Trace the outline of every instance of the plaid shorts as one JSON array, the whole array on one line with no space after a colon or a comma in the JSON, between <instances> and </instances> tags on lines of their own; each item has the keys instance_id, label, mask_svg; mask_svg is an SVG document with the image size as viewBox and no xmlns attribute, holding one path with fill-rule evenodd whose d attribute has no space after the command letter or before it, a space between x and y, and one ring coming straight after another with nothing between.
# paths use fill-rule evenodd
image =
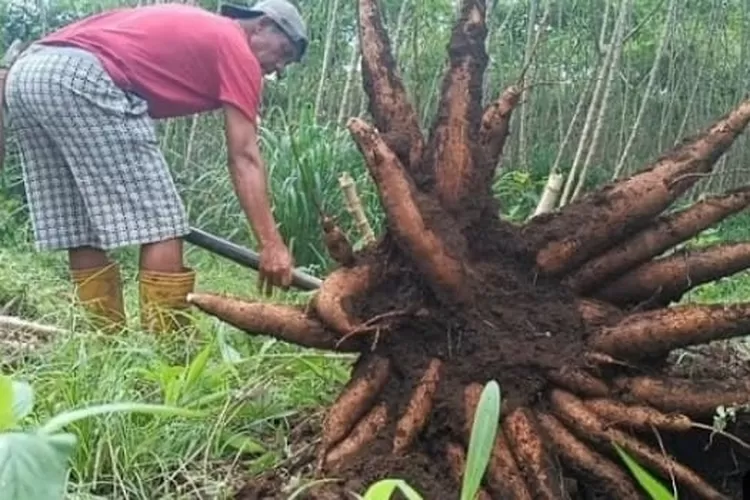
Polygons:
<instances>
[{"instance_id":1,"label":"plaid shorts","mask_svg":"<svg viewBox=\"0 0 750 500\"><path fill-rule=\"evenodd\" d=\"M184 206L174 184L164 157L159 149L153 122L149 116L146 101L117 87L94 54L75 48L35 46L30 47L16 62L7 76L6 97L10 129L20 149L26 193L38 250L66 249L87 246L103 249L153 242L186 235L190 228Z\"/></svg>"}]
</instances>

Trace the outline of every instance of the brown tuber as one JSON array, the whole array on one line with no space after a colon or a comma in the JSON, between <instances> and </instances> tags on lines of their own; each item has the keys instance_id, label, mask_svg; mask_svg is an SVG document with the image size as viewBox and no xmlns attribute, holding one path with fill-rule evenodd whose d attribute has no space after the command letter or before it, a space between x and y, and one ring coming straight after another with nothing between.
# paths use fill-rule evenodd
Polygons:
<instances>
[{"instance_id":1,"label":"brown tuber","mask_svg":"<svg viewBox=\"0 0 750 500\"><path fill-rule=\"evenodd\" d=\"M680 306L660 310L634 314L625 318L614 326L602 328L591 340L590 346L598 351L619 357L627 357L633 359L665 355L674 349L713 340L720 340L746 334L750 331L750 304L732 304L730 305L694 305Z\"/></svg>"},{"instance_id":2,"label":"brown tuber","mask_svg":"<svg viewBox=\"0 0 750 500\"><path fill-rule=\"evenodd\" d=\"M314 318L307 315L303 311L291 306L246 301L238 298L205 293L190 293L186 300L203 311L221 318L228 323L252 335L267 335L286 342L309 348L353 352L361 350L362 344L356 337L339 344L339 337Z\"/></svg>"}]
</instances>

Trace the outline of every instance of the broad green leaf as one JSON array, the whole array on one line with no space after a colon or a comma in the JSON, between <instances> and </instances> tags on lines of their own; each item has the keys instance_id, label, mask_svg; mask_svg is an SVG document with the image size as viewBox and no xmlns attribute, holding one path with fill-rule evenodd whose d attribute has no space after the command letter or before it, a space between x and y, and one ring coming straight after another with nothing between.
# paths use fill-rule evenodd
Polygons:
<instances>
[{"instance_id":1,"label":"broad green leaf","mask_svg":"<svg viewBox=\"0 0 750 500\"><path fill-rule=\"evenodd\" d=\"M108 404L98 405L71 411L59 414L51 419L40 429L40 433L50 434L55 432L76 421L87 418L103 414L118 413L132 413L163 414L173 416L196 417L203 417L207 413L170 406L141 403L112 403Z\"/></svg>"},{"instance_id":2,"label":"broad green leaf","mask_svg":"<svg viewBox=\"0 0 750 500\"><path fill-rule=\"evenodd\" d=\"M652 500L675 500L675 498L669 490L643 467L630 457L630 455L621 448L617 443L613 442L612 444L630 471L644 490L648 492Z\"/></svg>"},{"instance_id":3,"label":"broad green leaf","mask_svg":"<svg viewBox=\"0 0 750 500\"><path fill-rule=\"evenodd\" d=\"M0 430L4 430L13 427L15 424L14 411L14 393L13 382L11 378L0 374Z\"/></svg>"},{"instance_id":4,"label":"broad green leaf","mask_svg":"<svg viewBox=\"0 0 750 500\"><path fill-rule=\"evenodd\" d=\"M476 410L471 433L469 447L467 454L466 468L464 472L461 496L461 500L473 500L476 496L480 487L481 481L487 467L495 440L498 426L500 409L500 388L496 381L491 380L484 387Z\"/></svg>"},{"instance_id":5,"label":"broad green leaf","mask_svg":"<svg viewBox=\"0 0 750 500\"><path fill-rule=\"evenodd\" d=\"M77 438L71 434L42 435L14 432L0 434L0 488L3 500L58 500L64 497L68 470L68 461L75 448Z\"/></svg>"},{"instance_id":6,"label":"broad green leaf","mask_svg":"<svg viewBox=\"0 0 750 500\"><path fill-rule=\"evenodd\" d=\"M13 381L13 413L15 421L18 422L31 413L34 403L34 393L32 388L28 383L19 381Z\"/></svg>"},{"instance_id":7,"label":"broad green leaf","mask_svg":"<svg viewBox=\"0 0 750 500\"><path fill-rule=\"evenodd\" d=\"M422 496L403 480L397 479L384 479L371 485L366 492L363 498L365 500L390 500L393 493L398 490L409 500L423 500Z\"/></svg>"}]
</instances>

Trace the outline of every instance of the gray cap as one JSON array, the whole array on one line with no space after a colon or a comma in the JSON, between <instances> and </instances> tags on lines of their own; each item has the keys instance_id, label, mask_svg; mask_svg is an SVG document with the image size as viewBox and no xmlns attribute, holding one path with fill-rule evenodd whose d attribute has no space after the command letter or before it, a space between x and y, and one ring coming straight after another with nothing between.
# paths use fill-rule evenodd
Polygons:
<instances>
[{"instance_id":1,"label":"gray cap","mask_svg":"<svg viewBox=\"0 0 750 500\"><path fill-rule=\"evenodd\" d=\"M298 10L293 4L286 0L261 0L251 7L234 4L222 4L220 10L221 15L235 19L249 19L262 15L266 15L276 23L279 27L292 41L297 46L298 52L298 60L302 58L306 50L308 43L307 30L306 25Z\"/></svg>"}]
</instances>

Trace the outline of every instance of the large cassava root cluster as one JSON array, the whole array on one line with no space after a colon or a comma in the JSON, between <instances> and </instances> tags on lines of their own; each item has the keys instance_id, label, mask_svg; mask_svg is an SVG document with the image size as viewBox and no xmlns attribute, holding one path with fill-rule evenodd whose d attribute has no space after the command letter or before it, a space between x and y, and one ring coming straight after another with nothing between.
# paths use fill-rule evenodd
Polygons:
<instances>
[{"instance_id":1,"label":"large cassava root cluster","mask_svg":"<svg viewBox=\"0 0 750 500\"><path fill-rule=\"evenodd\" d=\"M665 210L711 169L750 121L750 100L744 102L707 129L679 145L636 174L579 199L555 214L538 217L519 229L499 220L489 189L521 90L511 86L497 100L483 107L480 85L487 62L484 0L465 0L449 43L450 66L444 78L438 114L427 135L423 130L396 70L376 0L358 0L363 77L373 124L354 118L347 125L377 186L388 223L386 235L329 275L307 309L203 293L191 294L188 300L202 310L252 334L269 335L300 346L361 354L349 381L325 417L316 465L318 473L364 473L358 462L403 464L423 454L438 456L453 485L438 490L444 496L460 484L470 428L484 381L500 377L504 395L501 423L481 492L482 498L556 499L568 496L568 477L605 492L606 498L640 498L642 493L613 451L612 441L688 496L711 499L728 498L728 494L652 442L653 431L683 433L701 427L719 405L730 406L750 403L750 383L679 379L653 368L675 349L745 334L750 330L750 304L668 306L693 287L750 267L750 243L723 244L697 251L664 253L750 204L750 187L711 197L681 211L665 214ZM555 300L569 315L565 332L545 331L533 308ZM518 323L529 331L508 341L528 347L529 357L504 354L504 330L515 326L513 313L528 311ZM471 341L482 334L492 340L481 349ZM545 349L556 362L543 362Z\"/></svg>"}]
</instances>

